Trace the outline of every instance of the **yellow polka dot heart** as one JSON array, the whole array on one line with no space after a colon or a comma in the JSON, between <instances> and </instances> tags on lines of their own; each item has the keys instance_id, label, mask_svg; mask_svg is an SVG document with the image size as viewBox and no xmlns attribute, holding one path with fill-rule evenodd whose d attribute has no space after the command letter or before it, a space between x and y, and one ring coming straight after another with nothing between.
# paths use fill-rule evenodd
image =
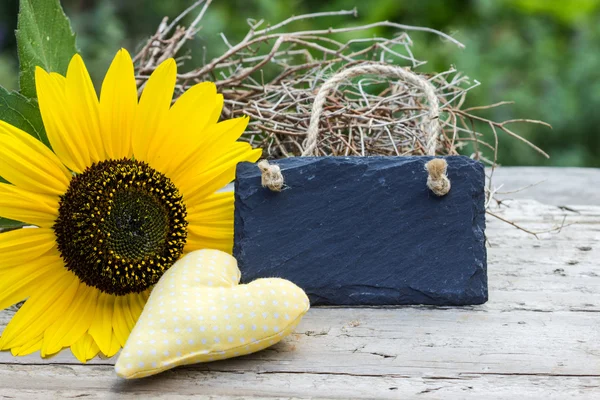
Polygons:
<instances>
[{"instance_id":1,"label":"yellow polka dot heart","mask_svg":"<svg viewBox=\"0 0 600 400\"><path fill-rule=\"evenodd\" d=\"M115 366L116 374L127 379L146 377L182 365L219 360L252 353L269 347L290 334L310 307L309 301L303 290L287 280L276 278L260 279L244 285L238 285L241 275L235 259L229 254L216 250L200 250L189 253L174 264L163 276L154 288L142 313L119 357Z\"/></svg>"}]
</instances>

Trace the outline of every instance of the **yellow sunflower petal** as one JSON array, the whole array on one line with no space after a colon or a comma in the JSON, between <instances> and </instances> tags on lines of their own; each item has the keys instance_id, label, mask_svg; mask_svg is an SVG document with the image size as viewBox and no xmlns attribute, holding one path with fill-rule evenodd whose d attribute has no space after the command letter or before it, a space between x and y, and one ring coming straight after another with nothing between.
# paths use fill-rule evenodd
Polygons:
<instances>
[{"instance_id":1,"label":"yellow sunflower petal","mask_svg":"<svg viewBox=\"0 0 600 400\"><path fill-rule=\"evenodd\" d=\"M118 341L121 347L123 347L130 333L142 312L145 303L147 298L147 293L151 290L148 290L142 293L133 293L123 296L117 297L115 301L115 307L113 315L113 327L114 335Z\"/></svg>"},{"instance_id":2,"label":"yellow sunflower petal","mask_svg":"<svg viewBox=\"0 0 600 400\"><path fill-rule=\"evenodd\" d=\"M113 326L114 334L118 341L120 346L124 346L131 331L127 319L128 318L131 318L129 310L129 305L127 302L127 296L117 296L115 299L114 305L112 325ZM127 317L126 312L129 316Z\"/></svg>"},{"instance_id":3,"label":"yellow sunflower petal","mask_svg":"<svg viewBox=\"0 0 600 400\"><path fill-rule=\"evenodd\" d=\"M120 159L132 156L131 138L137 103L137 88L134 73L133 63L129 53L125 49L121 49L114 58L103 82L100 99L100 110L102 133L107 157L111 159Z\"/></svg>"},{"instance_id":4,"label":"yellow sunflower petal","mask_svg":"<svg viewBox=\"0 0 600 400\"><path fill-rule=\"evenodd\" d=\"M76 342L71 346L71 351L73 354L80 362L85 363L93 358L98 354L99 350L97 345L91 335L86 333Z\"/></svg>"},{"instance_id":5,"label":"yellow sunflower petal","mask_svg":"<svg viewBox=\"0 0 600 400\"><path fill-rule=\"evenodd\" d=\"M262 149L254 149L247 143L243 143L239 142L234 144L217 158L205 169L195 173L191 170L184 176L178 178L177 180L173 179L176 185L180 188L185 202L192 207L203 199L221 189L235 178L236 165L240 162L246 161L253 162L257 161L262 154Z\"/></svg>"},{"instance_id":6,"label":"yellow sunflower petal","mask_svg":"<svg viewBox=\"0 0 600 400\"><path fill-rule=\"evenodd\" d=\"M69 347L79 340L89 329L95 315L96 303L99 291L82 283L81 282L71 305L64 315L48 328L44 333L44 343L41 352L42 357L58 352L64 347Z\"/></svg>"},{"instance_id":7,"label":"yellow sunflower petal","mask_svg":"<svg viewBox=\"0 0 600 400\"><path fill-rule=\"evenodd\" d=\"M193 235L189 235L187 241L184 251L187 253L193 251L205 249L209 249L220 250L229 254L231 254L233 250L233 238L218 239Z\"/></svg>"},{"instance_id":8,"label":"yellow sunflower petal","mask_svg":"<svg viewBox=\"0 0 600 400\"><path fill-rule=\"evenodd\" d=\"M125 329L129 332L131 332L137 320L133 315L131 309L131 303L133 300L133 296L137 296L137 292L132 294L129 294L125 296L122 296L121 301L122 306L121 310L123 314L123 319L126 324L126 328L119 327L119 329Z\"/></svg>"},{"instance_id":9,"label":"yellow sunflower petal","mask_svg":"<svg viewBox=\"0 0 600 400\"><path fill-rule=\"evenodd\" d=\"M23 264L39 257L52 248L55 244L55 237L52 229L42 228L26 228L7 232L0 233L0 272L5 268Z\"/></svg>"},{"instance_id":10,"label":"yellow sunflower petal","mask_svg":"<svg viewBox=\"0 0 600 400\"><path fill-rule=\"evenodd\" d=\"M105 356L109 358L114 356L114 355L118 353L122 346L121 345L118 338L117 338L115 333L113 332L111 339L110 347L108 352L104 354Z\"/></svg>"},{"instance_id":11,"label":"yellow sunflower petal","mask_svg":"<svg viewBox=\"0 0 600 400\"><path fill-rule=\"evenodd\" d=\"M212 156L204 157L203 161L203 165L210 164L213 162L213 158L218 158L223 149L227 149L238 140L245 130L249 122L249 117L240 117L220 122L213 126L207 134L207 140L202 149L202 151Z\"/></svg>"},{"instance_id":12,"label":"yellow sunflower petal","mask_svg":"<svg viewBox=\"0 0 600 400\"><path fill-rule=\"evenodd\" d=\"M180 96L170 110L161 128L167 130L169 134L161 135L162 141L156 140L150 144L148 162L155 168L165 174L170 176L189 155L195 152L208 138L205 129L210 126L215 124L222 107L222 95L218 95L215 84L211 82L203 82L195 85ZM217 107L219 112L214 112Z\"/></svg>"},{"instance_id":13,"label":"yellow sunflower petal","mask_svg":"<svg viewBox=\"0 0 600 400\"><path fill-rule=\"evenodd\" d=\"M129 299L130 312L132 318L135 324L140 316L146 302L146 298L143 293L135 293L130 295Z\"/></svg>"},{"instance_id":14,"label":"yellow sunflower petal","mask_svg":"<svg viewBox=\"0 0 600 400\"><path fill-rule=\"evenodd\" d=\"M188 236L186 246L184 251L188 252L206 248L218 249L230 253L232 252L233 242L234 212L234 197L233 192L218 192L208 196L194 206L190 207L187 219L189 223L188 228Z\"/></svg>"},{"instance_id":15,"label":"yellow sunflower petal","mask_svg":"<svg viewBox=\"0 0 600 400\"><path fill-rule=\"evenodd\" d=\"M0 280L0 311L39 292L40 288L44 286L46 280L51 279L59 274L59 277L64 271L64 267L61 259L56 255L50 256L43 256L7 270L2 270L2 280Z\"/></svg>"},{"instance_id":16,"label":"yellow sunflower petal","mask_svg":"<svg viewBox=\"0 0 600 400\"><path fill-rule=\"evenodd\" d=\"M19 347L11 348L11 352L13 356L23 356L31 354L40 350L42 346L43 342L43 337L44 336L40 335L35 338L30 340L24 345Z\"/></svg>"},{"instance_id":17,"label":"yellow sunflower petal","mask_svg":"<svg viewBox=\"0 0 600 400\"><path fill-rule=\"evenodd\" d=\"M91 79L83 61L80 55L76 54L72 58L67 70L65 92L72 118L76 121L82 135L85 145L85 149L89 152L89 156L92 163L106 159L100 131L99 108L99 101Z\"/></svg>"},{"instance_id":18,"label":"yellow sunflower petal","mask_svg":"<svg viewBox=\"0 0 600 400\"><path fill-rule=\"evenodd\" d=\"M233 215L234 199L234 195L233 191L223 191L214 193L206 197L200 202L187 206L188 221L200 219L204 221L218 221Z\"/></svg>"},{"instance_id":19,"label":"yellow sunflower petal","mask_svg":"<svg viewBox=\"0 0 600 400\"><path fill-rule=\"evenodd\" d=\"M77 290L79 283L78 278L73 274L65 269L63 271L51 274L46 285L40 287L38 291L31 296L13 317L5 329L0 340L0 349L6 349L23 345L28 341L43 333L52 323L62 316L69 307Z\"/></svg>"},{"instance_id":20,"label":"yellow sunflower petal","mask_svg":"<svg viewBox=\"0 0 600 400\"><path fill-rule=\"evenodd\" d=\"M233 232L234 226L233 217L231 219L222 221L219 226L208 226L204 224L194 224L190 223L188 227L188 238L185 249L185 252L189 252L207 248L216 249L231 253L233 246Z\"/></svg>"},{"instance_id":21,"label":"yellow sunflower petal","mask_svg":"<svg viewBox=\"0 0 600 400\"><path fill-rule=\"evenodd\" d=\"M6 218L27 223L33 225L49 228L53 225L58 213L58 204L59 198L35 193L20 189L13 185L9 184L0 183L0 217Z\"/></svg>"},{"instance_id":22,"label":"yellow sunflower petal","mask_svg":"<svg viewBox=\"0 0 600 400\"><path fill-rule=\"evenodd\" d=\"M198 205L189 208L187 219L190 227L196 231L202 227L209 229L229 229L230 225L232 227L234 216L234 196L233 192L217 192L204 198Z\"/></svg>"},{"instance_id":23,"label":"yellow sunflower petal","mask_svg":"<svg viewBox=\"0 0 600 400\"><path fill-rule=\"evenodd\" d=\"M233 229L233 216L231 219L223 221L217 225L215 222L212 226L210 225L204 225L200 223L197 223L191 226L189 232L193 235L201 237L205 237L221 239L226 239L232 235Z\"/></svg>"},{"instance_id":24,"label":"yellow sunflower petal","mask_svg":"<svg viewBox=\"0 0 600 400\"><path fill-rule=\"evenodd\" d=\"M94 318L89 329L89 333L93 338L102 353L108 354L110 350L112 334L112 322L115 296L105 293L100 293L97 300L96 310Z\"/></svg>"},{"instance_id":25,"label":"yellow sunflower petal","mask_svg":"<svg viewBox=\"0 0 600 400\"><path fill-rule=\"evenodd\" d=\"M4 122L0 121L0 158L0 176L21 188L38 193L60 195L65 192L72 176L52 151L39 141L23 131Z\"/></svg>"},{"instance_id":26,"label":"yellow sunflower petal","mask_svg":"<svg viewBox=\"0 0 600 400\"><path fill-rule=\"evenodd\" d=\"M86 147L87 143L69 107L66 92L66 79L55 73L48 73L37 66L35 74L36 87L40 110L48 138L54 152L65 166L75 172L80 173L92 163Z\"/></svg>"},{"instance_id":27,"label":"yellow sunflower petal","mask_svg":"<svg viewBox=\"0 0 600 400\"><path fill-rule=\"evenodd\" d=\"M175 86L176 78L176 62L172 59L168 59L161 64L152 74L147 82L142 94L136 111L135 124L133 129L132 138L133 151L135 158L143 161L147 161L150 144L157 140L162 141L162 136L166 134L165 130L161 129L161 125L166 119L171 103Z\"/></svg>"},{"instance_id":28,"label":"yellow sunflower petal","mask_svg":"<svg viewBox=\"0 0 600 400\"><path fill-rule=\"evenodd\" d=\"M216 123L219 119L222 113L222 111L224 103L224 98L222 94L218 94L217 98L216 99L215 105L211 114L211 116L209 120L209 124L212 123Z\"/></svg>"},{"instance_id":29,"label":"yellow sunflower petal","mask_svg":"<svg viewBox=\"0 0 600 400\"><path fill-rule=\"evenodd\" d=\"M190 175L206 169L209 165L214 164L216 160L221 159L223 155L228 156L232 146L236 146L236 140L241 136L248 124L248 117L240 117L209 126L206 131L202 133L203 140L200 147L194 147L192 152L183 152L177 156L181 160L176 169L169 173L175 183Z\"/></svg>"},{"instance_id":30,"label":"yellow sunflower petal","mask_svg":"<svg viewBox=\"0 0 600 400\"><path fill-rule=\"evenodd\" d=\"M98 344L93 340L92 340L87 349L86 354L86 358L89 360L93 358L100 353L100 350Z\"/></svg>"},{"instance_id":31,"label":"yellow sunflower petal","mask_svg":"<svg viewBox=\"0 0 600 400\"><path fill-rule=\"evenodd\" d=\"M86 350L85 341L87 340L88 334L86 334L71 346L70 349L73 355L82 363L86 363L88 360L85 356ZM94 341L93 340L90 335L90 340Z\"/></svg>"}]
</instances>

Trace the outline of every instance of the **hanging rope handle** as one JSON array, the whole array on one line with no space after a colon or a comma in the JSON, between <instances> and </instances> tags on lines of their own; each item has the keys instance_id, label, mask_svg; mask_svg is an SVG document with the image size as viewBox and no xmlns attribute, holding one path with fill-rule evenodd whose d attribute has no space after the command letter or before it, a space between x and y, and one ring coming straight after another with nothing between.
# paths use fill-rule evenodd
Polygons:
<instances>
[{"instance_id":1,"label":"hanging rope handle","mask_svg":"<svg viewBox=\"0 0 600 400\"><path fill-rule=\"evenodd\" d=\"M336 89L339 84L351 78L367 74L391 77L405 81L420 89L423 93L429 104L429 111L423 129L426 135L426 154L434 157L437 146L437 142L441 129L439 122L439 102L435 92L435 88L428 80L413 72L401 67L376 64L363 64L349 68L337 73L324 82L316 96L313 105L310 122L302 156L314 156L317 145L319 132L319 123L325 101L330 92Z\"/></svg>"},{"instance_id":2,"label":"hanging rope handle","mask_svg":"<svg viewBox=\"0 0 600 400\"><path fill-rule=\"evenodd\" d=\"M303 151L302 156L315 156L318 142L320 119L327 96L341 83L353 77L369 74L397 78L415 86L421 90L429 105L428 113L422 128L426 135L425 151L428 156L435 156L441 129L439 121L440 106L434 87L428 80L413 72L401 67L377 64L363 64L340 71L323 83L314 100L311 116ZM447 162L443 159L432 159L426 165L428 176L427 185L436 195L441 196L447 194L451 186L446 174ZM280 192L284 185L283 177L278 166L269 164L265 159L258 164L262 174L262 186Z\"/></svg>"}]
</instances>

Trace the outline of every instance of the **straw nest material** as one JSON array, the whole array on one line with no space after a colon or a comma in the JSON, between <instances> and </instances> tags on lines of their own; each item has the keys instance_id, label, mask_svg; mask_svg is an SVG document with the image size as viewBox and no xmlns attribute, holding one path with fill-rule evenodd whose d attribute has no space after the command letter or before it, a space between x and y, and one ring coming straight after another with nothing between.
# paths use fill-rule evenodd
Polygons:
<instances>
[{"instance_id":1,"label":"straw nest material","mask_svg":"<svg viewBox=\"0 0 600 400\"><path fill-rule=\"evenodd\" d=\"M246 115L252 120L243 138L256 146L261 146L267 159L301 155L316 93L325 80L340 70L365 63L403 66L417 72L426 61L416 59L411 50L412 42L408 32L423 31L439 36L451 46L464 47L456 39L433 29L398 24L386 21L359 26L295 32L291 28L296 21L345 15L350 19L357 14L355 10L296 16L270 26L263 21L248 21L249 31L239 43L233 44L222 34L228 50L196 69L180 74L178 80L180 93L198 81L213 80L225 97L224 118ZM366 75L347 82L329 95L321 118L318 151L318 155L420 155L425 153L425 135L421 121L428 108L422 93L408 83L374 75ZM523 122L544 124L539 121L527 120L492 121L477 115L479 111L508 104L503 102L487 106L463 108L467 95L479 83L452 68L434 75L423 75L435 86L442 112L440 119L443 129L437 150L440 155L459 154L468 144L472 157L491 164L495 163L497 135L500 131L529 145L545 156L543 151L511 129L512 124ZM165 19L156 33L136 56L138 80L141 90L147 78L160 62L170 57L178 58L181 65L187 56L178 54L184 43L197 33L211 1L198 1L170 24ZM186 13L201 7L197 17L189 27L176 26ZM370 37L368 30L375 27L386 27L396 32L390 37ZM350 32L365 34L363 38L343 40L339 38ZM490 127L492 136L482 134L481 130Z\"/></svg>"},{"instance_id":2,"label":"straw nest material","mask_svg":"<svg viewBox=\"0 0 600 400\"><path fill-rule=\"evenodd\" d=\"M313 103L320 87L332 76L345 69L364 64L377 64L403 67L417 73L433 85L440 106L439 123L441 130L435 150L436 155L464 154L490 165L489 179L497 165L499 136L504 135L530 146L542 155L548 157L544 151L518 134L513 128L518 123L548 124L532 119L490 120L480 114L486 110L511 104L505 101L494 104L465 108L465 102L469 92L481 84L452 68L436 74L425 74L420 71L427 60L417 59L413 54L410 33L418 31L438 36L450 46L465 47L455 38L433 29L384 21L358 26L334 27L321 30L293 30L294 24L303 20L334 17L351 19L356 16L356 9L294 16L271 26L262 20L248 20L248 33L239 42L233 43L221 34L227 50L195 69L179 74L176 97L197 82L214 81L225 99L223 118L248 115L251 121L242 139L264 150L263 157L269 159L303 155L305 148ZM379 75L365 75L346 80L327 95L319 121L318 143L313 154L341 156L365 155L422 155L427 153L427 133L423 121L430 108L421 90L407 82ZM189 56L181 51L184 44L198 33L212 0L198 0L169 24L167 17L134 58L140 92L155 68L167 58L175 57L182 71ZM392 34L387 37L373 37L370 30L383 27ZM194 21L187 27L179 26L182 19L191 12L197 12ZM495 194L490 178L487 193L489 206Z\"/></svg>"}]
</instances>

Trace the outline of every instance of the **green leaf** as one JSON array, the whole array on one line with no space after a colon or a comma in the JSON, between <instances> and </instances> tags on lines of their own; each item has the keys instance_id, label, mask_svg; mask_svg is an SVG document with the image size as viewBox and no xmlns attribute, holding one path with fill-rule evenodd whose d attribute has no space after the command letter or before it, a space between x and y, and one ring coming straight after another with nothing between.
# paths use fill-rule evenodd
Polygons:
<instances>
[{"instance_id":1,"label":"green leaf","mask_svg":"<svg viewBox=\"0 0 600 400\"><path fill-rule=\"evenodd\" d=\"M50 72L57 72L64 75L66 71L71 58L77 51L75 43L75 35L72 30L69 19L65 14L58 0L21 0L16 34L20 67L20 92L25 96L31 98L37 97L34 78L35 67L39 66Z\"/></svg>"},{"instance_id":2,"label":"green leaf","mask_svg":"<svg viewBox=\"0 0 600 400\"><path fill-rule=\"evenodd\" d=\"M0 120L4 121L28 133L42 142L47 146L50 147L36 99L28 99L22 95L16 92L10 92L0 86Z\"/></svg>"},{"instance_id":3,"label":"green leaf","mask_svg":"<svg viewBox=\"0 0 600 400\"><path fill-rule=\"evenodd\" d=\"M4 231L5 230L11 230L21 228L28 225L21 222L11 220L3 218L0 217L0 232Z\"/></svg>"}]
</instances>

